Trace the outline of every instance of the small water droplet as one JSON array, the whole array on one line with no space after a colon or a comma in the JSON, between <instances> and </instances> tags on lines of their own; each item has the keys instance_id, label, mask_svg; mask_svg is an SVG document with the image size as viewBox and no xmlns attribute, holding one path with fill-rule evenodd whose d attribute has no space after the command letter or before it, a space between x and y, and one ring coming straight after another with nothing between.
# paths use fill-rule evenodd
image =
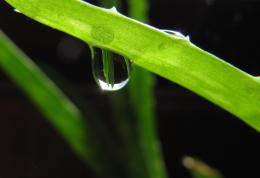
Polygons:
<instances>
[{"instance_id":1,"label":"small water droplet","mask_svg":"<svg viewBox=\"0 0 260 178\"><path fill-rule=\"evenodd\" d=\"M14 9L14 12L19 13L21 13L18 9Z\"/></svg>"},{"instance_id":2,"label":"small water droplet","mask_svg":"<svg viewBox=\"0 0 260 178\"><path fill-rule=\"evenodd\" d=\"M117 9L114 5L112 8L110 8L111 11L117 13L118 13Z\"/></svg>"},{"instance_id":3,"label":"small water droplet","mask_svg":"<svg viewBox=\"0 0 260 178\"><path fill-rule=\"evenodd\" d=\"M188 36L186 36L181 33L177 31L167 30L162 30L162 31L174 36L178 38L180 38L185 40L190 41L190 37Z\"/></svg>"},{"instance_id":4,"label":"small water droplet","mask_svg":"<svg viewBox=\"0 0 260 178\"><path fill-rule=\"evenodd\" d=\"M119 90L123 88L128 82L130 77L130 61L124 57L111 51L94 47L92 48L91 46L92 58L92 71L94 78L96 82L102 90L113 91Z\"/></svg>"}]
</instances>

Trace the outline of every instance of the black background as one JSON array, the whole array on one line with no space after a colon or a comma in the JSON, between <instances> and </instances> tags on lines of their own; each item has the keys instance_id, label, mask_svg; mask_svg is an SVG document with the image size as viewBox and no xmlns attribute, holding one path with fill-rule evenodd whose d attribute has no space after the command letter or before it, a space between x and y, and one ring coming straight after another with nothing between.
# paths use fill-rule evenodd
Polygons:
<instances>
[{"instance_id":1,"label":"black background","mask_svg":"<svg viewBox=\"0 0 260 178\"><path fill-rule=\"evenodd\" d=\"M222 172L226 178L237 178L260 177L260 135L255 131L230 114L187 90L159 77L156 86L158 129L162 143L162 147L170 177L183 178L188 177L188 173L181 164L181 158L185 155L196 156ZM232 64L253 75L260 75L259 48L259 32L260 2L252 0L152 0L149 13L152 25L159 28L176 30L190 36L192 42L206 50L224 59ZM4 73L0 70L0 178L40 178L91 177L91 174L72 152L63 140L47 122L40 112ZM104 101L107 96L101 92L94 83L90 69L90 54L86 44L65 34L42 25L14 11L6 2L0 1L0 28L57 83L67 93L75 100L79 96L101 110L106 108ZM66 54L67 49L71 50L73 55Z\"/></svg>"}]
</instances>

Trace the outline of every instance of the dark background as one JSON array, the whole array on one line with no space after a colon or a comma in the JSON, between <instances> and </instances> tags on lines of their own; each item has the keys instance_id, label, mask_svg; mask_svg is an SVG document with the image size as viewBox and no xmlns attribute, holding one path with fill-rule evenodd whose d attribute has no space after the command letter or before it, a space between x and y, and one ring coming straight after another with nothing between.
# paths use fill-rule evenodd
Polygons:
<instances>
[{"instance_id":1,"label":"dark background","mask_svg":"<svg viewBox=\"0 0 260 178\"><path fill-rule=\"evenodd\" d=\"M155 91L157 99L157 118L159 134L162 142L162 146L170 177L183 178L188 177L188 173L181 164L181 158L186 155L196 156L222 172L226 178L237 178L260 177L260 135L233 116L189 91L166 80L158 77ZM177 30L190 36L192 42L201 47L224 59L234 65L253 75L260 75L259 48L259 32L260 2L253 0L152 0L150 7L151 24L159 28ZM69 148L63 140L49 124L39 111L5 74L0 69L0 178L42 178L91 177L90 173ZM29 56L74 100L79 96L101 110L107 108L102 101L108 96L98 89L93 80L90 69L90 54L86 44L65 34L42 25L20 14L14 12L12 8L3 1L0 1L0 28ZM66 53L69 49L70 53Z\"/></svg>"}]
</instances>

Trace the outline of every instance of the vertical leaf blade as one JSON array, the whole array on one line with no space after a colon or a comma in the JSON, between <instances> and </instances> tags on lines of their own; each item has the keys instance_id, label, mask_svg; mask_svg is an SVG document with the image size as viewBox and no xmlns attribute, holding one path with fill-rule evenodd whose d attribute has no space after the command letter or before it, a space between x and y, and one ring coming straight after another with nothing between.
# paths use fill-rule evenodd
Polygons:
<instances>
[{"instance_id":1,"label":"vertical leaf blade","mask_svg":"<svg viewBox=\"0 0 260 178\"><path fill-rule=\"evenodd\" d=\"M156 126L155 107L155 99L154 90L155 78L151 73L144 69L137 66L133 66L129 88L129 91L133 107L138 120L138 125L139 141L146 166L148 173L150 178L166 178L167 176L166 169L163 160L160 148L160 144L159 140L157 136ZM149 0L129 0L129 15L133 18L137 20L144 22L148 22L149 17L148 16Z\"/></svg>"}]
</instances>

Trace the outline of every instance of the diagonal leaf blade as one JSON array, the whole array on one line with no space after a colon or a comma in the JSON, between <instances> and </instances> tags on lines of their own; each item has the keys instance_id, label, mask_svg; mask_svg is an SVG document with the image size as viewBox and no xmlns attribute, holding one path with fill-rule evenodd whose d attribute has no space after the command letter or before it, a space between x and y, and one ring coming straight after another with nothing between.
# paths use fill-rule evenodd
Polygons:
<instances>
[{"instance_id":1,"label":"diagonal leaf blade","mask_svg":"<svg viewBox=\"0 0 260 178\"><path fill-rule=\"evenodd\" d=\"M16 83L30 98L38 107L46 117L48 120L58 131L64 138L72 148L78 156L82 158L82 160L92 166L92 168L97 170L97 164L93 156L92 148L89 144L89 133L88 126L79 110L75 106L55 85L52 81L48 79L46 75L26 56L0 31L0 66Z\"/></svg>"},{"instance_id":2,"label":"diagonal leaf blade","mask_svg":"<svg viewBox=\"0 0 260 178\"><path fill-rule=\"evenodd\" d=\"M245 122L260 132L260 82L254 77L221 60L215 56L197 47L188 41L167 34L155 28L133 20L113 11L96 7L90 4L77 0L69 0L65 1L61 0L5 0L21 12L30 17L40 22L70 34L83 40L95 46L107 48L129 58L136 64L159 75L183 86L214 103L240 118Z\"/></svg>"}]
</instances>

